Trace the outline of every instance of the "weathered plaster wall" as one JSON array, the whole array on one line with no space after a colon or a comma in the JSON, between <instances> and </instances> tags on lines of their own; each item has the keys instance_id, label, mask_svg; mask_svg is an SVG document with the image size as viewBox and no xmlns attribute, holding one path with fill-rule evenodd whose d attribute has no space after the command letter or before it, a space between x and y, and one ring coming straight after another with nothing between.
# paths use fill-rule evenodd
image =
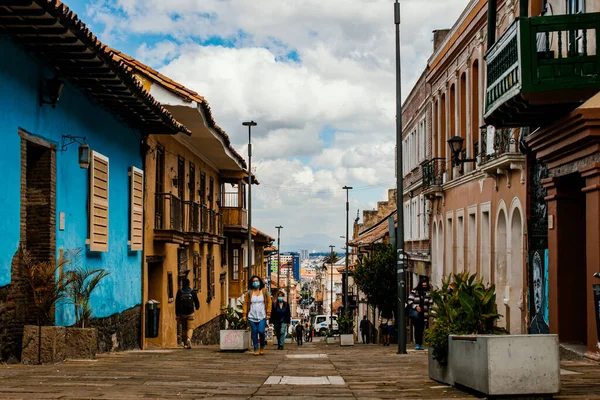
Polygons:
<instances>
[{"instance_id":1,"label":"weathered plaster wall","mask_svg":"<svg viewBox=\"0 0 600 400\"><path fill-rule=\"evenodd\" d=\"M0 190L0 230L3 234L3 239L0 243L0 287L11 283L11 261L16 252L21 239L20 200L21 139L17 131L22 129L58 147L56 155L56 251L86 247L88 232L88 171L80 168L78 162L78 145L74 144L60 152L62 135L85 136L90 148L109 157L109 251L104 253L93 253L84 251L83 263L93 268L106 268L111 274L98 286L91 299L94 317L101 318L110 316L139 305L141 301L141 252L130 252L127 244L129 232L129 185L128 168L133 165L141 169L141 158L139 148L140 134L91 101L89 97L70 84L66 84L58 105L53 109L49 105L39 106L38 89L43 78L52 78L52 73L44 67L40 61L5 37L0 37L0 49L3 55L0 65L0 79L2 86L0 93L0 135L3 140L3 154L0 158L0 169L2 173L2 186ZM72 306L59 307L56 313L56 324L69 325L75 323ZM60 212L65 212L65 229L60 231L58 220Z\"/></svg>"}]
</instances>

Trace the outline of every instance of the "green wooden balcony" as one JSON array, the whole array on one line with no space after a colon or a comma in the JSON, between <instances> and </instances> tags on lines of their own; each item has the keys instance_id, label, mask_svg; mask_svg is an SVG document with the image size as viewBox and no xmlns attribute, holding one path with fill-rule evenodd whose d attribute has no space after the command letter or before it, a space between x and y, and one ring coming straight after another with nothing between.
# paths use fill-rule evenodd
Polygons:
<instances>
[{"instance_id":1,"label":"green wooden balcony","mask_svg":"<svg viewBox=\"0 0 600 400\"><path fill-rule=\"evenodd\" d=\"M600 12L574 15L561 15L525 18L518 18L486 53L486 97L484 118L486 123L498 127L543 126L573 110L600 90Z\"/></svg>"}]
</instances>

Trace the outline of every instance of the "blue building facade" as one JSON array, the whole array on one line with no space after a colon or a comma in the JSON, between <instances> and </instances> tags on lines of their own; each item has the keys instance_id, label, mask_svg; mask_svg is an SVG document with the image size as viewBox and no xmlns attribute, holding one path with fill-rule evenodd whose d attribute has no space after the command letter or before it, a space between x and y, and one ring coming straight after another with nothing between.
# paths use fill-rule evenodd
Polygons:
<instances>
[{"instance_id":1,"label":"blue building facade","mask_svg":"<svg viewBox=\"0 0 600 400\"><path fill-rule=\"evenodd\" d=\"M92 294L91 303L94 318L99 319L118 316L129 311L128 324L120 328L139 331L139 308L142 296L141 281L142 251L130 251L128 243L130 231L130 167L143 168L140 147L141 134L94 102L81 90L66 82L56 108L39 104L39 88L44 79L52 78L52 72L35 57L6 37L0 36L0 52L4 55L0 61L0 135L3 145L0 160L3 182L0 188L0 231L4 233L0 245L0 287L10 286L18 278L15 263L20 243L31 251L44 253L53 250L52 256L58 258L60 253L82 248L82 264L94 268L102 268L110 272ZM80 168L78 160L78 143L62 148L63 144L71 141L64 136L79 136L78 142L87 143L92 150L108 158L109 179L108 184L108 252L91 252L86 242L89 237L89 170ZM75 323L73 305L63 304L56 308L55 324L69 326ZM52 188L41 198L31 198L44 191L41 187ZM35 202L49 203L37 211ZM39 229L46 230L49 225L55 232L40 233ZM137 345L128 340L124 347ZM119 335L116 325L111 334Z\"/></svg>"}]
</instances>

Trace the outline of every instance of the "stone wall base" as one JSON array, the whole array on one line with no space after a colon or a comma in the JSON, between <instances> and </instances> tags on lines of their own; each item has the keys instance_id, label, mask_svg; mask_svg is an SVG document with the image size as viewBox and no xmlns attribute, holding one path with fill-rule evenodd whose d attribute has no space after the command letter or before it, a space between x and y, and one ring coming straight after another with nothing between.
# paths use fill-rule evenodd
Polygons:
<instances>
[{"instance_id":1,"label":"stone wall base","mask_svg":"<svg viewBox=\"0 0 600 400\"><path fill-rule=\"evenodd\" d=\"M208 322L199 327L194 330L192 341L194 345L212 345L219 344L220 331L224 325L225 320L224 315L219 315Z\"/></svg>"},{"instance_id":2,"label":"stone wall base","mask_svg":"<svg viewBox=\"0 0 600 400\"><path fill-rule=\"evenodd\" d=\"M140 349L141 320L141 306L136 306L117 314L115 314L108 317L93 319L90 327L98 329L98 352L107 352Z\"/></svg>"}]
</instances>

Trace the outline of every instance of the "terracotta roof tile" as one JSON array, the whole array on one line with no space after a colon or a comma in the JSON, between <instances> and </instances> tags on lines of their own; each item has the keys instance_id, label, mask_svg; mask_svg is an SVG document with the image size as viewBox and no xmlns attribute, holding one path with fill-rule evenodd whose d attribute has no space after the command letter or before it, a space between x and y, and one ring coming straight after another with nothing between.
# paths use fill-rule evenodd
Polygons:
<instances>
[{"instance_id":1,"label":"terracotta roof tile","mask_svg":"<svg viewBox=\"0 0 600 400\"><path fill-rule=\"evenodd\" d=\"M217 124L213 117L209 103L205 98L196 92L175 81L128 55L115 49L110 49L115 60L121 61L132 67L137 71L142 73L150 79L159 84L168 90L189 101L195 101L201 105L208 119L209 126L217 132L223 139L226 146L243 166L244 170L247 168L246 161L233 147L227 133L221 128Z\"/></svg>"}]
</instances>

